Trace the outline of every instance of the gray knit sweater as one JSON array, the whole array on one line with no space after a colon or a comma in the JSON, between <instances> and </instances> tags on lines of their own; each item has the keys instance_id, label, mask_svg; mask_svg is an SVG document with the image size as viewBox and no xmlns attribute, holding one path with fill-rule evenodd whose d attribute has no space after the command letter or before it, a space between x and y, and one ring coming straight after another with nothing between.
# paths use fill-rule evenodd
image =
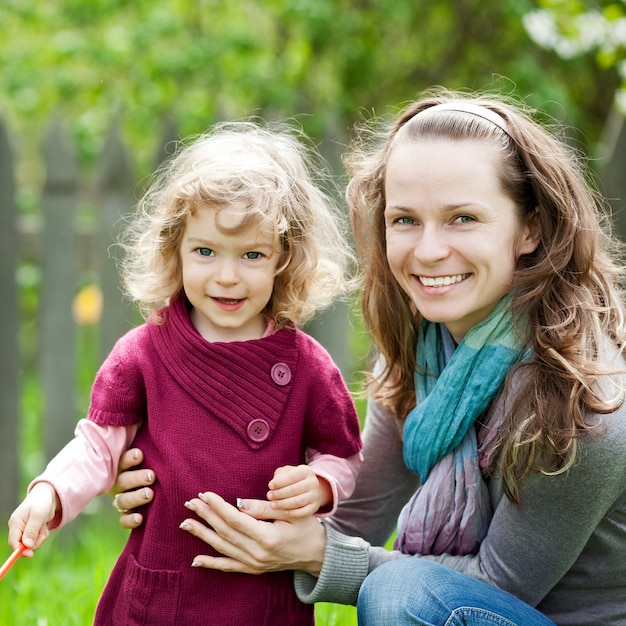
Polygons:
<instances>
[{"instance_id":1,"label":"gray knit sweater","mask_svg":"<svg viewBox=\"0 0 626 626\"><path fill-rule=\"evenodd\" d=\"M397 558L428 558L502 588L536 607L560 626L626 626L626 405L610 415L590 416L589 420L600 420L603 426L597 433L580 440L576 464L568 471L558 476L531 474L520 485L522 502L519 506L511 503L503 494L500 481L492 477L489 487L494 513L488 533L476 555L460 556L408 556L382 547L393 532L400 510L419 486L418 478L404 466L402 450L402 421L375 403L370 403L364 431L364 458L353 497L341 504L333 519L325 523L327 540L324 564L319 579L301 572L296 572L296 587L299 597L306 602L328 602L355 604L360 587L367 574L384 562ZM624 362L619 356L615 364L624 369ZM626 375L620 381L626 386Z\"/></svg>"}]
</instances>

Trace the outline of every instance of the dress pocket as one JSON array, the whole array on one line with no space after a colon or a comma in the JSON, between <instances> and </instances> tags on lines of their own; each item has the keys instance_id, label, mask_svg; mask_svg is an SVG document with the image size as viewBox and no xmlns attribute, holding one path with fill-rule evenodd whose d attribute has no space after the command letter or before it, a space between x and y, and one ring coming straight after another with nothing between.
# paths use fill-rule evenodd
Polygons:
<instances>
[{"instance_id":1,"label":"dress pocket","mask_svg":"<svg viewBox=\"0 0 626 626\"><path fill-rule=\"evenodd\" d=\"M165 626L175 624L179 606L181 579L181 573L167 570L151 570L140 565L131 554L127 564L120 596L115 604L115 610L114 623L132 626Z\"/></svg>"}]
</instances>

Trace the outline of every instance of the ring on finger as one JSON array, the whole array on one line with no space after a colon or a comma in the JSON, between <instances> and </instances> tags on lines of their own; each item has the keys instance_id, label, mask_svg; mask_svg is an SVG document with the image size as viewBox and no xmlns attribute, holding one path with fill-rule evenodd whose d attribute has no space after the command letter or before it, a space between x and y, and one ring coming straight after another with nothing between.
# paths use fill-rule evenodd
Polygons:
<instances>
[{"instance_id":1,"label":"ring on finger","mask_svg":"<svg viewBox=\"0 0 626 626\"><path fill-rule=\"evenodd\" d=\"M112 506L115 510L116 511L121 514L128 513L130 509L123 509L119 506L118 501L118 499L121 494L116 494L112 502Z\"/></svg>"}]
</instances>

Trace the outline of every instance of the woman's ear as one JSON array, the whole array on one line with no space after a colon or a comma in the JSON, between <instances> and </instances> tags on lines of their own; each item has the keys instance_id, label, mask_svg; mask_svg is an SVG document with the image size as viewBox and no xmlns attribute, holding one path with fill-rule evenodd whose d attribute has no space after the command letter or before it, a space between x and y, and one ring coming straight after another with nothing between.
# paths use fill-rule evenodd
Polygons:
<instances>
[{"instance_id":1,"label":"woman's ear","mask_svg":"<svg viewBox=\"0 0 626 626\"><path fill-rule=\"evenodd\" d=\"M520 244L519 255L532 254L538 246L541 239L541 232L539 216L539 207L536 207L533 211L527 214L526 218L526 222L524 227Z\"/></svg>"}]
</instances>

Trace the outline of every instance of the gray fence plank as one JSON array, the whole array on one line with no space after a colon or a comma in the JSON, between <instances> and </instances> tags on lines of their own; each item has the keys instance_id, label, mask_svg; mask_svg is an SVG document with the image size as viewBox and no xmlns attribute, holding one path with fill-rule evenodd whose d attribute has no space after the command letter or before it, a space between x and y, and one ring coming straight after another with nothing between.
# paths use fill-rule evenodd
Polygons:
<instances>
[{"instance_id":1,"label":"gray fence plank","mask_svg":"<svg viewBox=\"0 0 626 626\"><path fill-rule=\"evenodd\" d=\"M350 313L350 304L343 299L339 299L329 308L317 314L307 325L305 330L310 333L326 347L347 381L351 380L354 364L350 352L349 339L350 325L349 321ZM319 149L325 160L333 172L340 172L342 167L341 155L347 141L337 122L338 118L330 110L326 116L326 135ZM341 189L329 189L328 192L334 195L341 194ZM341 207L345 204L341 196L335 198Z\"/></svg>"},{"instance_id":2,"label":"gray fence plank","mask_svg":"<svg viewBox=\"0 0 626 626\"><path fill-rule=\"evenodd\" d=\"M626 126L623 115L614 109L607 119L602 143L604 152L601 167L601 179L604 187L603 191L609 198L613 215L613 221L616 231L622 240L626 241Z\"/></svg>"},{"instance_id":3,"label":"gray fence plank","mask_svg":"<svg viewBox=\"0 0 626 626\"><path fill-rule=\"evenodd\" d=\"M110 351L117 339L132 326L134 316L132 306L123 296L117 265L117 261L121 258L121 250L115 244L123 223L122 218L133 211L133 178L126 149L120 140L118 125L112 124L108 133L99 165L98 182L98 189L100 213L100 227L98 235L98 242L101 258L101 268L100 281L103 297L103 314L100 327L100 356L102 361Z\"/></svg>"},{"instance_id":4,"label":"gray fence plank","mask_svg":"<svg viewBox=\"0 0 626 626\"><path fill-rule=\"evenodd\" d=\"M76 333L71 308L76 285L76 268L75 219L79 174L73 142L61 122L57 119L52 125L43 145L46 177L42 201L42 209L45 235L41 239L39 248L42 267L42 290L40 316L40 371L45 401L45 453L48 460L72 437L76 418L75 369L75 357Z\"/></svg>"},{"instance_id":5,"label":"gray fence plank","mask_svg":"<svg viewBox=\"0 0 626 626\"><path fill-rule=\"evenodd\" d=\"M0 312L0 474L3 484L0 494L0 509L3 519L7 519L17 503L19 479L18 436L19 377L20 365L18 334L19 325L16 274L18 259L18 240L16 230L16 214L14 172L14 155L5 124L0 120Z\"/></svg>"}]
</instances>

